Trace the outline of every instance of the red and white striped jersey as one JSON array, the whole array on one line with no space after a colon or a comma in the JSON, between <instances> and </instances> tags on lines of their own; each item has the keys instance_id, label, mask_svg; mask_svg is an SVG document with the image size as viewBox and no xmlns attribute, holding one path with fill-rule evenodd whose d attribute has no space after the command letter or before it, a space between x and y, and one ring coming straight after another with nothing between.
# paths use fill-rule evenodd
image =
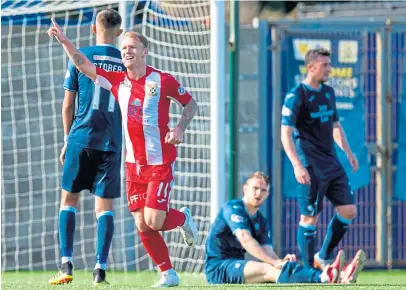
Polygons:
<instances>
[{"instance_id":1,"label":"red and white striped jersey","mask_svg":"<svg viewBox=\"0 0 406 290\"><path fill-rule=\"evenodd\" d=\"M165 143L165 137L169 129L168 125L169 121L169 112L171 100L175 100L182 105L189 103L192 97L177 81L172 75L160 71L147 65L146 75L137 81L129 78L126 72L108 72L96 66L96 84L110 91L118 102L121 110L126 149L126 162L135 163L142 165L159 165L175 161L176 157L176 149L174 145Z\"/></svg>"}]
</instances>

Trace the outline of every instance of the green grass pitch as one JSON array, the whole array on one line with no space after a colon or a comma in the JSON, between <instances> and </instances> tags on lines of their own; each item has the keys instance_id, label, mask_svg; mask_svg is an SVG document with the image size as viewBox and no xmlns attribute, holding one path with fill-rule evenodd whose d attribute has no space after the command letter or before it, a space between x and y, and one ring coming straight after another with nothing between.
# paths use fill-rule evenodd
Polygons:
<instances>
[{"instance_id":1,"label":"green grass pitch","mask_svg":"<svg viewBox=\"0 0 406 290\"><path fill-rule=\"evenodd\" d=\"M180 273L181 285L174 289L214 289L218 290L233 289L244 289L248 290L253 289L257 290L270 288L274 289L305 290L311 290L329 288L336 290L343 289L385 289L406 289L406 270L395 270L391 271L366 271L361 274L357 284L346 285L306 284L272 284L240 285L219 285L215 286L206 284L202 274ZM62 286L47 286L48 279L56 273L54 272L2 272L1 277L1 289L24 290L51 289L86 290L95 288L91 285L92 273L78 270L74 272L74 280L71 284ZM110 283L110 286L99 287L105 289L117 290L136 289L148 289L153 284L158 281L158 274L155 272L107 272L107 279Z\"/></svg>"}]
</instances>

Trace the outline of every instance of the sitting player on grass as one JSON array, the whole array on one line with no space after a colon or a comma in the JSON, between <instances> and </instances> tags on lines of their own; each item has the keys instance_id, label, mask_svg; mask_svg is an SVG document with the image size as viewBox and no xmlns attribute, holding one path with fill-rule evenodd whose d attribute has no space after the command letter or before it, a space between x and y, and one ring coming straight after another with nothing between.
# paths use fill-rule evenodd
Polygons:
<instances>
[{"instance_id":1,"label":"sitting player on grass","mask_svg":"<svg viewBox=\"0 0 406 290\"><path fill-rule=\"evenodd\" d=\"M227 202L218 215L211 228L206 244L206 254L204 271L208 282L212 284L233 284L273 282L278 283L353 283L362 269L365 257L364 252L360 250L350 264L343 271L344 261L344 251L340 250L333 263L325 267L323 271L312 268L305 268L297 262L295 255L288 254L281 260L274 252L271 243L271 233L267 225L267 221L259 211L260 206L264 203L269 194L269 184L268 177L260 172L255 172L247 180L243 188L244 195L242 199L237 199ZM249 261L244 258L246 252L259 261Z\"/></svg>"}]
</instances>

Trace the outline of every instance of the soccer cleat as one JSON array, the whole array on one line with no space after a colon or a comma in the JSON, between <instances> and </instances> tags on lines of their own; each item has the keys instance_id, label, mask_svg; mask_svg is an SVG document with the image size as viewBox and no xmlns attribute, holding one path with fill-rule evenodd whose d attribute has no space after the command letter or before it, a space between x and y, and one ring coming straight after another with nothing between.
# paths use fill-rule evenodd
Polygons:
<instances>
[{"instance_id":1,"label":"soccer cleat","mask_svg":"<svg viewBox=\"0 0 406 290\"><path fill-rule=\"evenodd\" d=\"M184 241L189 247L193 247L197 242L198 235L198 231L195 224L194 223L193 218L190 211L187 207L184 207L179 210L184 213L186 217L184 224L180 226L180 230L183 236Z\"/></svg>"},{"instance_id":2,"label":"soccer cleat","mask_svg":"<svg viewBox=\"0 0 406 290\"><path fill-rule=\"evenodd\" d=\"M343 250L340 250L337 255L336 258L332 264L325 267L321 275L321 278L322 282L327 283L340 283L341 272L344 265L345 259L345 254Z\"/></svg>"},{"instance_id":3,"label":"soccer cleat","mask_svg":"<svg viewBox=\"0 0 406 290\"><path fill-rule=\"evenodd\" d=\"M94 269L93 274L93 286L99 286L106 285L110 284L106 281L106 275L105 270L97 268L98 269Z\"/></svg>"},{"instance_id":4,"label":"soccer cleat","mask_svg":"<svg viewBox=\"0 0 406 290\"><path fill-rule=\"evenodd\" d=\"M166 271L161 273L161 277L158 283L153 286L153 288L171 287L178 286L179 284L179 278L176 272L172 269Z\"/></svg>"},{"instance_id":5,"label":"soccer cleat","mask_svg":"<svg viewBox=\"0 0 406 290\"><path fill-rule=\"evenodd\" d=\"M365 258L365 253L363 250L359 250L356 254L354 258L343 270L341 274L341 283L343 284L356 283L357 278L359 274L362 270L364 266Z\"/></svg>"},{"instance_id":6,"label":"soccer cleat","mask_svg":"<svg viewBox=\"0 0 406 290\"><path fill-rule=\"evenodd\" d=\"M318 251L314 256L314 268L315 268L319 269L323 271L325 268L326 267L334 262L334 259L330 259L326 260L320 258L319 253Z\"/></svg>"},{"instance_id":7,"label":"soccer cleat","mask_svg":"<svg viewBox=\"0 0 406 290\"><path fill-rule=\"evenodd\" d=\"M64 284L71 283L73 279L73 266L71 262L66 262L61 265L60 269L56 275L50 279L49 278L48 284L51 285L60 285Z\"/></svg>"}]
</instances>

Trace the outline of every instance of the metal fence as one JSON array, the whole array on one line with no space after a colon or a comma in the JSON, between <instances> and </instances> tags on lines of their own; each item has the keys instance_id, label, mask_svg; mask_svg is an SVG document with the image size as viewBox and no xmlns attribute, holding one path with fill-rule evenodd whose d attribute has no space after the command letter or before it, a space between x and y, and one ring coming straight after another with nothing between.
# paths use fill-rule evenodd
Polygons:
<instances>
[{"instance_id":1,"label":"metal fence","mask_svg":"<svg viewBox=\"0 0 406 290\"><path fill-rule=\"evenodd\" d=\"M274 244L281 255L290 252L298 254L296 239L297 225L300 219L300 214L296 200L285 196L283 185L284 175L281 169L285 161L280 142L280 109L285 94L292 86L292 82L289 62L292 55L289 46L295 38L320 39L329 39L334 42L340 39L360 39L359 55L360 69L354 71L360 81L360 89L364 98L365 136L365 145L369 152L368 156L370 177L369 183L356 191L355 196L358 214L340 245L351 257L359 248L363 248L367 255L369 266L406 266L406 202L395 200L393 196L393 177L396 167L397 134L399 125L397 121L398 101L402 93L402 81L405 76L404 66L405 58L405 43L406 23L394 20L380 19L371 20L367 19L348 20L328 18L328 19L290 21L286 20L272 23L268 32L269 44L269 89L268 107L272 114L268 116L272 133L272 156L268 168L273 170L273 198L269 206L272 210L272 215L274 234ZM320 215L316 248L321 247L328 224L334 212L332 205L325 200L324 210Z\"/></svg>"}]
</instances>

